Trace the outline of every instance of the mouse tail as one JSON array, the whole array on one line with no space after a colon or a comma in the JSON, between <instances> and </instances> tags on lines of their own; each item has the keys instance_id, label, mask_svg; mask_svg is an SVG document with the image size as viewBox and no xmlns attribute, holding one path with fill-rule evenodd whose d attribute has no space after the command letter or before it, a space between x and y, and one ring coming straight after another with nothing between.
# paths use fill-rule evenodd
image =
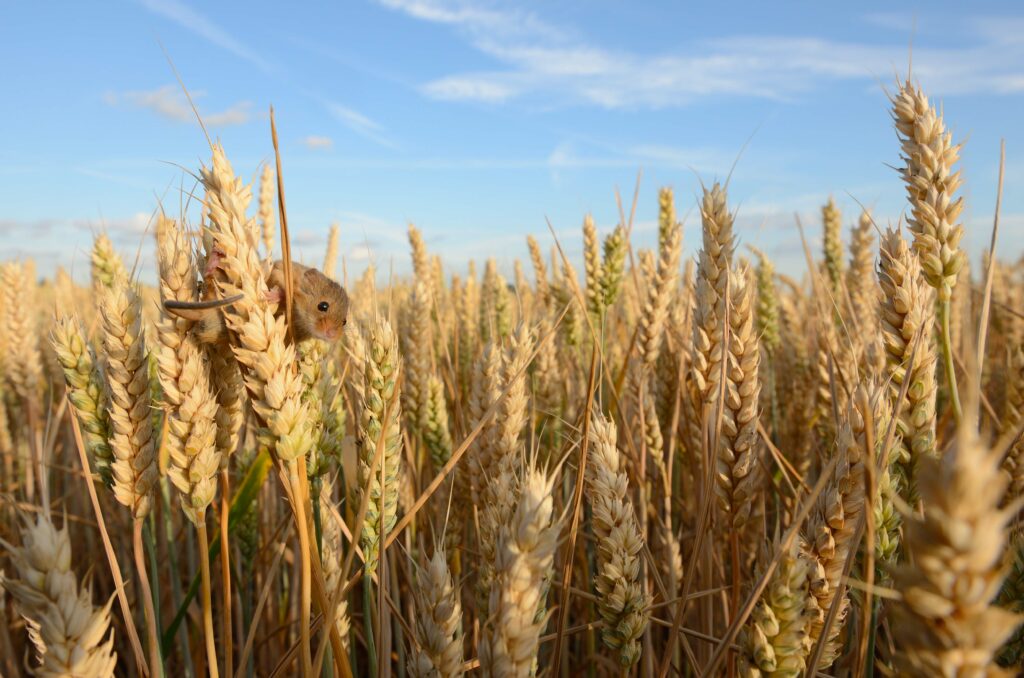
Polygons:
<instances>
[{"instance_id":1,"label":"mouse tail","mask_svg":"<svg viewBox=\"0 0 1024 678\"><path fill-rule=\"evenodd\" d=\"M224 307L237 302L243 298L243 294L237 294L230 297L197 302L188 302L173 300L167 300L163 302L163 307L171 314L183 319L194 321L200 321L212 310Z\"/></svg>"}]
</instances>

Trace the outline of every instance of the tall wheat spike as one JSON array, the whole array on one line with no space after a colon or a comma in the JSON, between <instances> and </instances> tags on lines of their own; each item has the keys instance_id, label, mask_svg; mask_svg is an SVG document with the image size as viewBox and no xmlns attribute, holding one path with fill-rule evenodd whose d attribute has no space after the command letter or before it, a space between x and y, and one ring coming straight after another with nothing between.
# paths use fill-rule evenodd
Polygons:
<instances>
[{"instance_id":1,"label":"tall wheat spike","mask_svg":"<svg viewBox=\"0 0 1024 678\"><path fill-rule=\"evenodd\" d=\"M805 674L808 657L812 649L810 626L818 611L817 602L810 594L809 589L812 567L811 562L795 540L790 548L783 552L766 590L747 623L741 638L741 646L745 649L739 660L739 673L742 678L797 678Z\"/></svg>"},{"instance_id":2,"label":"tall wheat spike","mask_svg":"<svg viewBox=\"0 0 1024 678\"><path fill-rule=\"evenodd\" d=\"M730 332L726 347L728 364L725 376L725 395L719 449L716 454L716 494L732 528L742 528L750 516L756 495L760 489L762 475L759 458L761 448L757 430L759 407L760 381L759 377L760 349L754 326L753 300L755 292L749 269L745 267L735 270L731 277L729 322Z\"/></svg>"},{"instance_id":3,"label":"tall wheat spike","mask_svg":"<svg viewBox=\"0 0 1024 678\"><path fill-rule=\"evenodd\" d=\"M53 346L64 372L68 396L82 429L83 441L96 466L101 478L108 487L112 484L111 466L113 462L113 453L110 446L111 424L107 403L108 395L93 349L89 344L80 322L63 315L55 323L52 335Z\"/></svg>"},{"instance_id":4,"label":"tall wheat spike","mask_svg":"<svg viewBox=\"0 0 1024 678\"><path fill-rule=\"evenodd\" d=\"M330 226L327 243L324 255L324 260L322 270L325 276L332 278L336 278L340 236L340 229L339 224L335 223Z\"/></svg>"},{"instance_id":5,"label":"tall wheat spike","mask_svg":"<svg viewBox=\"0 0 1024 678\"><path fill-rule=\"evenodd\" d=\"M650 596L644 592L640 582L641 553L644 543L630 498L624 458L617 447L615 424L602 415L595 414L589 431L591 438L589 464L587 468L587 490L593 513L593 523L598 555L598 575L595 580L598 597L598 607L605 624L601 636L608 647L617 651L619 664L626 668L639 661L641 650L639 641L649 622Z\"/></svg>"},{"instance_id":6,"label":"tall wheat spike","mask_svg":"<svg viewBox=\"0 0 1024 678\"><path fill-rule=\"evenodd\" d=\"M922 90L907 79L898 83L898 89L893 99L893 116L901 144L904 167L900 169L912 210L907 223L914 235L914 249L918 254L925 279L936 290L940 301L949 300L966 257L959 246L964 231L958 220L963 207L963 198L954 196L962 182L959 171L952 168L958 162L961 145L952 143L952 135L946 128L942 117L930 103Z\"/></svg>"},{"instance_id":7,"label":"tall wheat spike","mask_svg":"<svg viewBox=\"0 0 1024 678\"><path fill-rule=\"evenodd\" d=\"M935 374L937 357L933 333L932 296L920 275L920 265L898 232L889 229L881 242L878 274L883 296L880 315L891 401L894 405L904 381L910 379L907 395L899 410L900 432L905 446L901 452L901 461L913 488L913 469L923 457L935 456L936 392ZM908 364L914 354L914 364Z\"/></svg>"},{"instance_id":8,"label":"tall wheat spike","mask_svg":"<svg viewBox=\"0 0 1024 678\"><path fill-rule=\"evenodd\" d=\"M903 602L894 608L894 629L899 667L910 675L985 676L1012 675L994 666L994 655L1022 621L1021 616L993 605L1005 576L1006 525L1012 516L999 506L1008 482L999 470L999 454L987 448L969 423L962 423L957 433L955 444L942 459L925 458L920 465L918 487L924 509L923 517L910 519L905 522L906 546L910 555L909 563L895 571L895 581Z\"/></svg>"},{"instance_id":9,"label":"tall wheat spike","mask_svg":"<svg viewBox=\"0 0 1024 678\"><path fill-rule=\"evenodd\" d=\"M725 189L716 184L710 190L705 188L701 205L703 247L699 255L695 293L695 307L693 319L693 373L699 397L698 402L711 403L716 402L720 375L720 365L723 355L726 288L729 283L734 248L733 216L728 209Z\"/></svg>"},{"instance_id":10,"label":"tall wheat spike","mask_svg":"<svg viewBox=\"0 0 1024 678\"><path fill-rule=\"evenodd\" d=\"M98 293L102 290L111 288L116 280L127 278L127 272L120 256L114 248L109 236L105 233L100 233L95 236L91 256L91 275L94 291Z\"/></svg>"},{"instance_id":11,"label":"tall wheat spike","mask_svg":"<svg viewBox=\"0 0 1024 678\"><path fill-rule=\"evenodd\" d=\"M375 571L378 563L380 545L397 520L400 472L402 464L401 404L397 390L402 368L396 338L389 322L384 319L378 319L367 327L364 334L367 354L363 367L363 397L359 424L360 440L359 486L361 492L369 493L369 502L360 541L364 554L364 567L368 575ZM372 460L377 453L379 445L382 449L383 486L380 469L371 473Z\"/></svg>"},{"instance_id":12,"label":"tall wheat spike","mask_svg":"<svg viewBox=\"0 0 1024 678\"><path fill-rule=\"evenodd\" d=\"M527 468L522 478L514 512L508 524L503 525L496 552L494 564L495 575L490 590L490 616L480 644L480 662L485 674L501 678L526 678L535 674L540 635L547 623L548 615L539 613L546 590L544 583L551 574L561 521L554 518L552 491L553 477L536 468Z\"/></svg>"},{"instance_id":13,"label":"tall wheat spike","mask_svg":"<svg viewBox=\"0 0 1024 678\"><path fill-rule=\"evenodd\" d=\"M0 539L0 544L7 550L18 577L13 579L0 578L0 585L11 594L21 615L25 618L39 664L32 674L46 678L113 678L117 662L113 632L110 628L112 598L102 607L93 607L91 586L80 587L71 566L72 556L70 539L66 527L58 531L46 515L40 512L34 519L25 518L22 530L22 547L15 547Z\"/></svg>"},{"instance_id":14,"label":"tall wheat spike","mask_svg":"<svg viewBox=\"0 0 1024 678\"><path fill-rule=\"evenodd\" d=\"M42 382L42 363L38 342L38 333L35 327L34 302L36 283L32 276L33 267L27 262L10 262L3 266L0 275L5 300L7 331L9 339L8 354L5 358L7 375L18 397L34 402L36 393Z\"/></svg>"},{"instance_id":15,"label":"tall wheat spike","mask_svg":"<svg viewBox=\"0 0 1024 678\"><path fill-rule=\"evenodd\" d=\"M157 334L159 343L158 374L163 393L164 404L168 407L168 433L166 441L169 451L168 477L181 494L183 511L192 522L197 524L205 520L205 512L215 496L221 459L216 446L216 422L217 404L211 388L209 371L200 346L190 332L192 322L171 316L165 312L158 325ZM188 239L176 223L161 216L157 234L161 297L165 300L195 301L197 296L197 273Z\"/></svg>"},{"instance_id":16,"label":"tall wheat spike","mask_svg":"<svg viewBox=\"0 0 1024 678\"><path fill-rule=\"evenodd\" d=\"M155 443L153 436L148 368L141 322L141 301L135 289L124 279L115 279L111 288L105 292L101 304L103 320L103 349L107 384L110 394L111 447L114 459L111 466L114 494L119 502L130 508L135 519L142 519L149 513L152 497L158 478Z\"/></svg>"},{"instance_id":17,"label":"tall wheat spike","mask_svg":"<svg viewBox=\"0 0 1024 678\"><path fill-rule=\"evenodd\" d=\"M263 165L260 178L257 216L264 248L264 255L269 258L273 256L275 243L276 221L274 205L276 189L274 182L274 171L269 163Z\"/></svg>"},{"instance_id":18,"label":"tall wheat spike","mask_svg":"<svg viewBox=\"0 0 1024 678\"><path fill-rule=\"evenodd\" d=\"M463 656L462 610L459 591L448 568L443 547L439 544L435 544L433 555L427 563L417 571L417 581L419 585L415 592L417 607L417 619L414 630L419 648L410 653L408 672L415 677L452 678L464 674Z\"/></svg>"},{"instance_id":19,"label":"tall wheat spike","mask_svg":"<svg viewBox=\"0 0 1024 678\"><path fill-rule=\"evenodd\" d=\"M867 426L869 420L877 421L880 417L874 416L878 406L872 402L871 391L860 386L852 399L838 430L836 453L838 459L834 475L827 488L820 497L806 525L804 534L812 564L809 589L817 600L819 610L809 629L812 641L825 643L819 668L827 668L834 662L841 648L840 635L850 608L849 596L845 592L837 604L838 612L826 636L822 637L825 619L839 591L846 562L859 547L854 538L865 507L865 485L864 481Z\"/></svg>"},{"instance_id":20,"label":"tall wheat spike","mask_svg":"<svg viewBox=\"0 0 1024 678\"><path fill-rule=\"evenodd\" d=\"M845 269L842 236L842 215L831 196L822 210L824 265L830 285L830 290L832 297L836 304L840 303Z\"/></svg>"},{"instance_id":21,"label":"tall wheat spike","mask_svg":"<svg viewBox=\"0 0 1024 678\"><path fill-rule=\"evenodd\" d=\"M224 254L220 275L215 281L221 298L242 294L242 300L226 308L225 319L228 327L238 338L232 350L241 368L245 384L268 443L274 444L279 459L289 463L306 454L312 442L309 416L301 400L302 384L296 365L294 346L286 343L285 318L275 318L276 304L268 300L268 287L254 244L249 235L253 230L253 220L245 215L252 193L235 175L220 144L214 146L211 166L201 170L210 219L208 234Z\"/></svg>"}]
</instances>

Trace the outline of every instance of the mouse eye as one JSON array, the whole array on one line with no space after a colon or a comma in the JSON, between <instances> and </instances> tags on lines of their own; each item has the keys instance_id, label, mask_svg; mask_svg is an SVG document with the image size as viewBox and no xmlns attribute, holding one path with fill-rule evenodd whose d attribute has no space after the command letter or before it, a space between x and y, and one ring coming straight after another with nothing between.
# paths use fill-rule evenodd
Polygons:
<instances>
[{"instance_id":1,"label":"mouse eye","mask_svg":"<svg viewBox=\"0 0 1024 678\"><path fill-rule=\"evenodd\" d=\"M329 308L329 304L325 301L321 301L318 305L317 307L320 312L327 312Z\"/></svg>"}]
</instances>

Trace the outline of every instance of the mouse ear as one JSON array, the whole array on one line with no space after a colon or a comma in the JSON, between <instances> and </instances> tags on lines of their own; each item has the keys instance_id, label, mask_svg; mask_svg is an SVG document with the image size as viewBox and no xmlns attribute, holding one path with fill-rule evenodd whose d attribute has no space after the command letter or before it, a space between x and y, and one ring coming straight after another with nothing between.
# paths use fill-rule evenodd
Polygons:
<instances>
[{"instance_id":1,"label":"mouse ear","mask_svg":"<svg viewBox=\"0 0 1024 678\"><path fill-rule=\"evenodd\" d=\"M311 282L316 280L318 272L315 268L310 267L305 270L302 275L305 280Z\"/></svg>"}]
</instances>

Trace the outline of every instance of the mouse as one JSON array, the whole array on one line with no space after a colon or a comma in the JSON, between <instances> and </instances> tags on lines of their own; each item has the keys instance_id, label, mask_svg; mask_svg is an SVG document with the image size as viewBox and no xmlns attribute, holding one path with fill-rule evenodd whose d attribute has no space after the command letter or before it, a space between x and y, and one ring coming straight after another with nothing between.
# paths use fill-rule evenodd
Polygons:
<instances>
[{"instance_id":1,"label":"mouse","mask_svg":"<svg viewBox=\"0 0 1024 678\"><path fill-rule=\"evenodd\" d=\"M334 343L340 339L347 321L349 299L344 287L317 269L292 262L291 269L293 283L292 328L295 341L300 344L312 338ZM191 302L167 300L162 304L170 314L195 322L192 332L200 344L225 343L229 339L222 309L241 300L243 295L235 295L222 299L210 298L216 287L212 281L217 269L215 255L212 266L207 266L206 279L211 284L204 284L203 301ZM267 300L279 304L275 315L280 316L284 314L285 275L283 262L279 260L274 262L267 277Z\"/></svg>"}]
</instances>

